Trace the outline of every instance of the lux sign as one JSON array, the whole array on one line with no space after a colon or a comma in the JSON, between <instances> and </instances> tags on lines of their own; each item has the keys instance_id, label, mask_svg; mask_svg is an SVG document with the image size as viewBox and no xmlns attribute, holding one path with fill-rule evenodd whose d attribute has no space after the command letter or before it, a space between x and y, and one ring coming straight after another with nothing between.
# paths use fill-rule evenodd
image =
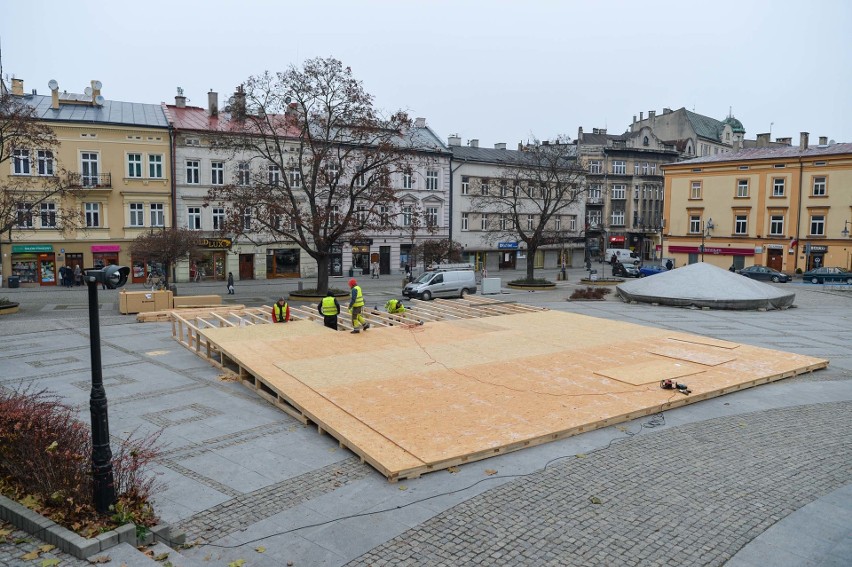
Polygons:
<instances>
[{"instance_id":1,"label":"lux sign","mask_svg":"<svg viewBox=\"0 0 852 567\"><path fill-rule=\"evenodd\" d=\"M203 238L199 240L199 246L208 248L219 249L229 249L232 245L232 239L228 238Z\"/></svg>"}]
</instances>

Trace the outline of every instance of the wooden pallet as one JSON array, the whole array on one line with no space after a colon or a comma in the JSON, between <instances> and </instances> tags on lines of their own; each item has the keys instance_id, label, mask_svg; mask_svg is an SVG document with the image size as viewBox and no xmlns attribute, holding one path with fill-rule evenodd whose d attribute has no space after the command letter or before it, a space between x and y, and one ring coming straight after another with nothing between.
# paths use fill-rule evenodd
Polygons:
<instances>
[{"instance_id":1,"label":"wooden pallet","mask_svg":"<svg viewBox=\"0 0 852 567\"><path fill-rule=\"evenodd\" d=\"M412 302L411 312L425 324L394 320L371 309L367 315L376 327L360 334L336 333L322 326L320 315L301 309L290 309L296 320L286 325L265 324L238 313L185 320L176 314L175 337L196 353L238 377L242 383L296 419L334 437L392 481L468 463L825 367L825 360L636 325L510 303L468 298L455 301ZM691 396L660 388L658 382L665 377L690 384ZM287 354L269 357L270 352Z\"/></svg>"}]
</instances>

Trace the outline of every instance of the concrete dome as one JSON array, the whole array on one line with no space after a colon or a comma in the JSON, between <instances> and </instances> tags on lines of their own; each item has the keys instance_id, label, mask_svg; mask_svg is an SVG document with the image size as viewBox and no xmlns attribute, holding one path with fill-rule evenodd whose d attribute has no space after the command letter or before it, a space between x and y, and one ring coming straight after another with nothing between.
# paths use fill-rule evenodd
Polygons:
<instances>
[{"instance_id":1,"label":"concrete dome","mask_svg":"<svg viewBox=\"0 0 852 567\"><path fill-rule=\"evenodd\" d=\"M707 307L715 309L753 310L758 309L784 309L792 306L796 295L774 287L706 263L696 263L659 274L620 284L615 288L622 300L685 307Z\"/></svg>"}]
</instances>

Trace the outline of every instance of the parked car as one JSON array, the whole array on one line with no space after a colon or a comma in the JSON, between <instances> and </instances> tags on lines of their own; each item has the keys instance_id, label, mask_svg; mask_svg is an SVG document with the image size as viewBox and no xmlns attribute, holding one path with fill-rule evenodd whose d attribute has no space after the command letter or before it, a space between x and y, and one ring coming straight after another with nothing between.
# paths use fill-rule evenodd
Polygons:
<instances>
[{"instance_id":1,"label":"parked car","mask_svg":"<svg viewBox=\"0 0 852 567\"><path fill-rule=\"evenodd\" d=\"M402 291L403 296L410 298L419 298L427 301L435 297L463 297L467 294L474 294L478 291L474 271L469 269L439 269L425 272L413 282L407 284Z\"/></svg>"},{"instance_id":2,"label":"parked car","mask_svg":"<svg viewBox=\"0 0 852 567\"><path fill-rule=\"evenodd\" d=\"M657 274L668 271L665 266L657 265L652 265L644 265L639 268L640 277L644 277Z\"/></svg>"},{"instance_id":3,"label":"parked car","mask_svg":"<svg viewBox=\"0 0 852 567\"><path fill-rule=\"evenodd\" d=\"M803 275L803 281L816 284L829 282L852 284L852 271L848 271L838 267L821 267L807 271Z\"/></svg>"},{"instance_id":4,"label":"parked car","mask_svg":"<svg viewBox=\"0 0 852 567\"><path fill-rule=\"evenodd\" d=\"M631 264L626 264L619 262L613 266L612 271L613 276L618 277L632 278L636 278L641 277L639 270L635 265Z\"/></svg>"},{"instance_id":5,"label":"parked car","mask_svg":"<svg viewBox=\"0 0 852 567\"><path fill-rule=\"evenodd\" d=\"M777 283L787 283L791 278L787 274L765 266L759 265L754 265L738 270L739 274L752 279L763 281L769 281Z\"/></svg>"}]
</instances>

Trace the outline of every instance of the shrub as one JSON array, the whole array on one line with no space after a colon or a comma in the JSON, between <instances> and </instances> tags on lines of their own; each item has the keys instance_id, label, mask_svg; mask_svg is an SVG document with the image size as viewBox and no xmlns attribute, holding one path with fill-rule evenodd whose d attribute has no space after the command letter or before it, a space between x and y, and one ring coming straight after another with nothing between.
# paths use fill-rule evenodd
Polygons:
<instances>
[{"instance_id":1,"label":"shrub","mask_svg":"<svg viewBox=\"0 0 852 567\"><path fill-rule=\"evenodd\" d=\"M802 268L796 268L795 273L801 275L803 272Z\"/></svg>"},{"instance_id":2,"label":"shrub","mask_svg":"<svg viewBox=\"0 0 852 567\"><path fill-rule=\"evenodd\" d=\"M0 297L0 305L6 305L12 303L8 298L8 297L3 296L5 297Z\"/></svg>"},{"instance_id":3,"label":"shrub","mask_svg":"<svg viewBox=\"0 0 852 567\"><path fill-rule=\"evenodd\" d=\"M118 514L114 510L113 518L100 518L93 508L93 489L91 459L92 446L90 429L74 417L73 408L61 402L58 396L45 390L36 390L26 387L12 391L0 390L0 491L64 526L86 536L114 527L117 520L131 520L141 526L152 526L158 521L149 502L156 478L147 469L157 455L154 446L161 432L139 439L132 439L135 432L113 447L113 472Z\"/></svg>"},{"instance_id":4,"label":"shrub","mask_svg":"<svg viewBox=\"0 0 852 567\"><path fill-rule=\"evenodd\" d=\"M584 288L579 288L574 291L570 297L570 299L592 299L599 300L604 298L604 296L610 294L612 290L605 287L588 287Z\"/></svg>"},{"instance_id":5,"label":"shrub","mask_svg":"<svg viewBox=\"0 0 852 567\"><path fill-rule=\"evenodd\" d=\"M526 278L521 278L510 282L511 284L520 286L527 285L533 286L540 285L553 285L553 283L549 280L541 278L528 279Z\"/></svg>"}]
</instances>

